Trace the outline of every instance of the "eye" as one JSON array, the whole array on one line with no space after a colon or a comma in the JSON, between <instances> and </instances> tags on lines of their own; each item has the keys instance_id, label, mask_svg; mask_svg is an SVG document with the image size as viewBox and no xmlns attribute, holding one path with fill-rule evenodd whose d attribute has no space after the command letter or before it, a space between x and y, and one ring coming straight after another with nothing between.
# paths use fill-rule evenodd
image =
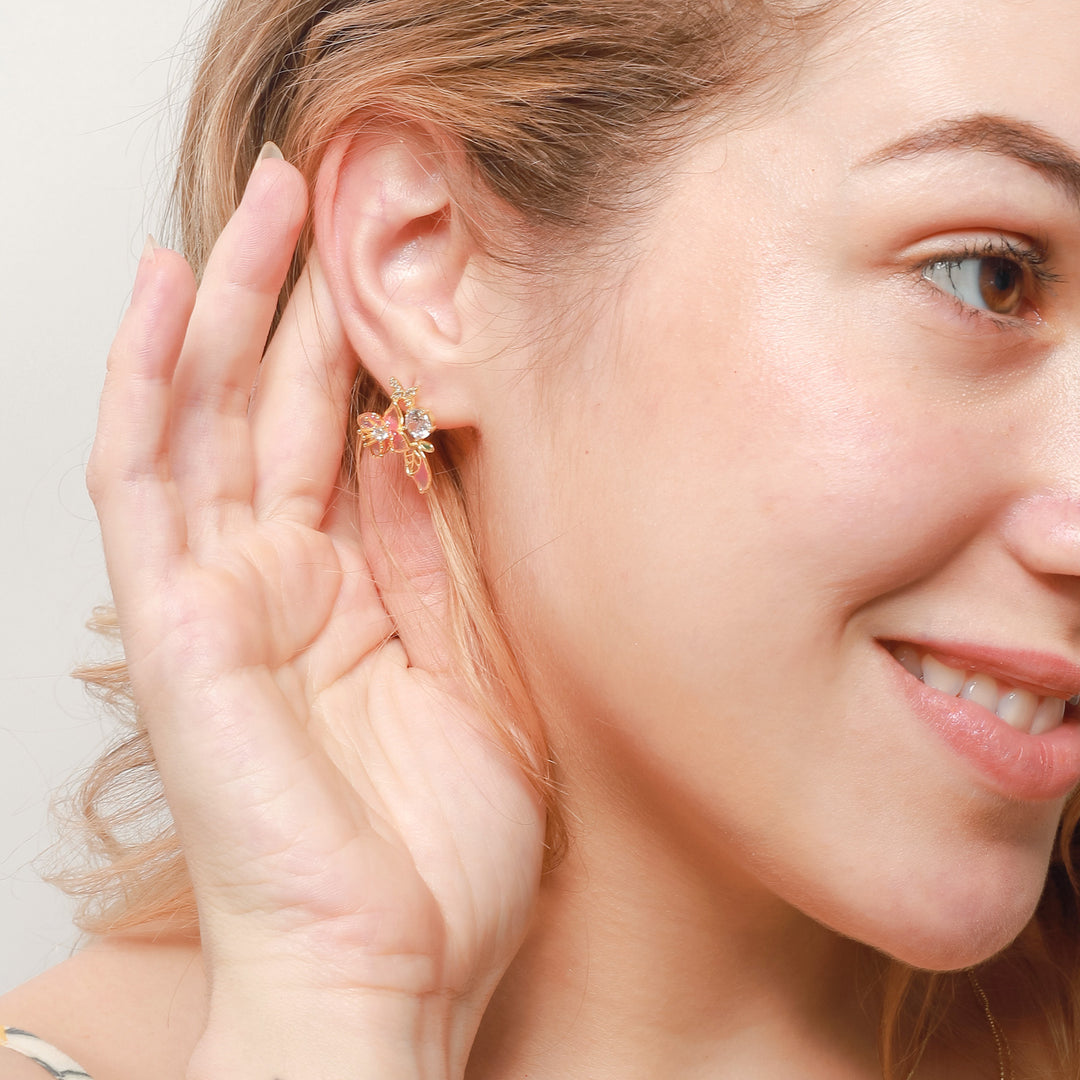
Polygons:
<instances>
[{"instance_id":1,"label":"eye","mask_svg":"<svg viewBox=\"0 0 1080 1080\"><path fill-rule=\"evenodd\" d=\"M1045 267L1046 253L1003 238L944 257L933 258L922 266L922 277L940 290L952 296L967 308L992 316L1008 318L1022 317L1039 308L1045 292L1058 278Z\"/></svg>"},{"instance_id":2,"label":"eye","mask_svg":"<svg viewBox=\"0 0 1080 1080\"><path fill-rule=\"evenodd\" d=\"M925 267L923 275L926 279L968 305L997 315L1012 316L1020 314L1030 291L1030 272L1027 266L1017 258L999 255L985 255L934 261Z\"/></svg>"}]
</instances>

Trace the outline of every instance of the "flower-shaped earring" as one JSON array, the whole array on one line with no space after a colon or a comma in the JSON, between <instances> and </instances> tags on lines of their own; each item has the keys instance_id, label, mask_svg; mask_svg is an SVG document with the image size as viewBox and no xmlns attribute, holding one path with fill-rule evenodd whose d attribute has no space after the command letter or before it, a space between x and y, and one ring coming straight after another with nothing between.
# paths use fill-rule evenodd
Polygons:
<instances>
[{"instance_id":1,"label":"flower-shaped earring","mask_svg":"<svg viewBox=\"0 0 1080 1080\"><path fill-rule=\"evenodd\" d=\"M406 473L413 479L422 494L429 489L432 478L426 456L434 452L434 447L427 438L437 429L430 414L415 404L416 386L406 389L394 378L390 378L391 402L389 408L382 414L367 412L358 417L357 433L360 439L360 449L368 448L377 457L382 457L391 452L403 454Z\"/></svg>"}]
</instances>

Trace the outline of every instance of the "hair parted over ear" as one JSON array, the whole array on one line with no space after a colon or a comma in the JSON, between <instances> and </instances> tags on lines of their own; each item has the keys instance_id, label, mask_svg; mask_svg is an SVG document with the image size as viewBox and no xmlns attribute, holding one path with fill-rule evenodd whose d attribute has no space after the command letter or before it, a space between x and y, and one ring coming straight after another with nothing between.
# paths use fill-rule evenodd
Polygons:
<instances>
[{"instance_id":1,"label":"hair parted over ear","mask_svg":"<svg viewBox=\"0 0 1080 1080\"><path fill-rule=\"evenodd\" d=\"M368 371L386 388L391 377L423 388L424 401L437 412L441 429L467 424L472 414L467 387L469 362L479 358L470 350L470 269L479 252L453 201L447 167L448 154L431 135L414 125L403 124L390 130L346 131L336 138L322 159L316 182L313 214L314 250L345 335Z\"/></svg>"}]
</instances>

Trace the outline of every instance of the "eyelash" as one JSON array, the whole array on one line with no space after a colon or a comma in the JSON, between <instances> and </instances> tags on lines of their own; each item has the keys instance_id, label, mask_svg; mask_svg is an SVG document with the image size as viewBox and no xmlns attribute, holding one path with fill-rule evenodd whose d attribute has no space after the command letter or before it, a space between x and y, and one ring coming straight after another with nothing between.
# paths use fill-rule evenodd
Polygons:
<instances>
[{"instance_id":1,"label":"eyelash","mask_svg":"<svg viewBox=\"0 0 1080 1080\"><path fill-rule=\"evenodd\" d=\"M1028 298L1028 303L1038 317L1041 302L1053 291L1052 286L1063 279L1048 267L1048 253L1043 245L1023 245L1005 236L978 243L966 243L960 248L945 255L939 254L920 263L917 268L921 281L939 296L951 301L962 316L1002 330L1013 331L1031 321L1021 315L1005 316L975 307L932 282L926 275L931 268L939 266L956 266L970 259L998 258L1013 261L1023 268L1027 284L1035 295Z\"/></svg>"}]
</instances>

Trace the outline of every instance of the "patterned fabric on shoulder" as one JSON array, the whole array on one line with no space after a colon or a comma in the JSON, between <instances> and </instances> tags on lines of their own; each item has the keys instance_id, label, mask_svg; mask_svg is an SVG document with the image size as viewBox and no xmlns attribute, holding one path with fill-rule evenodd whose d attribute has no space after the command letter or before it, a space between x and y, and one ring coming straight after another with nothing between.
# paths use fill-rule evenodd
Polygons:
<instances>
[{"instance_id":1,"label":"patterned fabric on shoulder","mask_svg":"<svg viewBox=\"0 0 1080 1080\"><path fill-rule=\"evenodd\" d=\"M31 1033L19 1029L0 1026L0 1048L8 1048L27 1057L38 1064L57 1080L91 1080L88 1073L68 1056Z\"/></svg>"}]
</instances>

